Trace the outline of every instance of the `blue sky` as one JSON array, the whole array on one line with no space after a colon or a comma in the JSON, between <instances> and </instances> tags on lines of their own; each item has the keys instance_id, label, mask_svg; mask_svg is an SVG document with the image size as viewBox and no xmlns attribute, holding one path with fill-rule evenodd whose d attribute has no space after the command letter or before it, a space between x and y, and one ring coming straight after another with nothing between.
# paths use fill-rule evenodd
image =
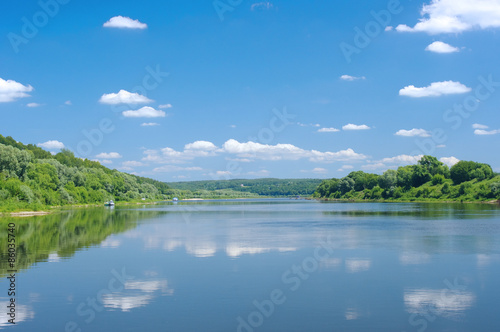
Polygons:
<instances>
[{"instance_id":1,"label":"blue sky","mask_svg":"<svg viewBox=\"0 0 500 332\"><path fill-rule=\"evenodd\" d=\"M26 143L35 143L55 153L65 146L83 158L98 160L108 167L165 181L268 177L291 178L322 178L341 177L356 169L379 173L387 169L413 163L423 154L431 154L451 165L459 160L473 160L491 164L496 171L500 171L500 156L497 152L500 139L500 67L497 62L500 51L500 0L364 1L192 1L95 1L43 0L2 3L0 36L0 133Z\"/></svg>"}]
</instances>

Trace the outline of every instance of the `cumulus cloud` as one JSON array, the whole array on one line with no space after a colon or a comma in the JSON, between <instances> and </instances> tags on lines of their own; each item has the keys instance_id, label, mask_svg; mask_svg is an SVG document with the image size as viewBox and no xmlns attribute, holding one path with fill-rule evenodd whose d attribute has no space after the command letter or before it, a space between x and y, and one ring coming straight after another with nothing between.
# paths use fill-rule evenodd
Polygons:
<instances>
[{"instance_id":1,"label":"cumulus cloud","mask_svg":"<svg viewBox=\"0 0 500 332\"><path fill-rule=\"evenodd\" d=\"M415 129L407 130L400 130L394 134L398 136L413 137L417 136L420 137L429 137L431 136L429 132L423 129L419 129L413 128Z\"/></svg>"},{"instance_id":2,"label":"cumulus cloud","mask_svg":"<svg viewBox=\"0 0 500 332\"><path fill-rule=\"evenodd\" d=\"M387 31L391 31L395 28L392 26L389 26L385 27L384 31L389 32Z\"/></svg>"},{"instance_id":3,"label":"cumulus cloud","mask_svg":"<svg viewBox=\"0 0 500 332\"><path fill-rule=\"evenodd\" d=\"M452 33L458 33L469 30L478 29L496 28L500 27L500 2L497 0L432 0L430 4L425 4L422 9L420 21L413 27L404 24L397 26L396 30L400 32L424 32L429 34Z\"/></svg>"},{"instance_id":4,"label":"cumulus cloud","mask_svg":"<svg viewBox=\"0 0 500 332\"><path fill-rule=\"evenodd\" d=\"M459 52L459 48L455 47L443 42L439 41L436 41L427 46L425 50L428 51L438 53L450 53Z\"/></svg>"},{"instance_id":5,"label":"cumulus cloud","mask_svg":"<svg viewBox=\"0 0 500 332\"><path fill-rule=\"evenodd\" d=\"M316 131L320 133L333 132L338 132L341 130L334 128L321 128Z\"/></svg>"},{"instance_id":6,"label":"cumulus cloud","mask_svg":"<svg viewBox=\"0 0 500 332\"><path fill-rule=\"evenodd\" d=\"M451 156L453 157L443 157L439 159L441 162L449 166L450 167L454 165L460 161L460 160L455 157Z\"/></svg>"},{"instance_id":7,"label":"cumulus cloud","mask_svg":"<svg viewBox=\"0 0 500 332\"><path fill-rule=\"evenodd\" d=\"M435 82L430 85L426 87L416 87L412 85L407 86L399 91L399 96L404 96L416 98L427 97L436 97L444 95L457 94L461 94L466 93L471 91L471 88L464 85L459 82L449 81L445 81L441 82Z\"/></svg>"},{"instance_id":8,"label":"cumulus cloud","mask_svg":"<svg viewBox=\"0 0 500 332\"><path fill-rule=\"evenodd\" d=\"M250 141L245 143L241 143L233 139L230 139L224 143L223 148L224 152L236 155L241 158L252 158L264 160L297 160L306 158L313 162L327 162L351 160L361 160L366 158L366 156L355 152L351 149L344 150L336 152L322 152L314 150L305 150L290 144L284 144L270 145L258 143Z\"/></svg>"},{"instance_id":9,"label":"cumulus cloud","mask_svg":"<svg viewBox=\"0 0 500 332\"><path fill-rule=\"evenodd\" d=\"M354 166L350 165L344 165L339 169L336 171L342 172L348 170L350 170L354 168Z\"/></svg>"},{"instance_id":10,"label":"cumulus cloud","mask_svg":"<svg viewBox=\"0 0 500 332\"><path fill-rule=\"evenodd\" d=\"M476 129L474 132L475 135L493 135L500 134L500 129L494 130L488 130L480 129Z\"/></svg>"},{"instance_id":11,"label":"cumulus cloud","mask_svg":"<svg viewBox=\"0 0 500 332\"><path fill-rule=\"evenodd\" d=\"M29 92L33 91L33 87L30 85L26 86L22 84L12 80L5 80L0 77L0 102L12 102L20 98L30 97Z\"/></svg>"},{"instance_id":12,"label":"cumulus cloud","mask_svg":"<svg viewBox=\"0 0 500 332\"><path fill-rule=\"evenodd\" d=\"M163 105L159 105L158 108L162 109L166 109L174 107L170 104L161 104Z\"/></svg>"},{"instance_id":13,"label":"cumulus cloud","mask_svg":"<svg viewBox=\"0 0 500 332\"><path fill-rule=\"evenodd\" d=\"M157 123L142 123L141 126L145 127L158 126L160 125Z\"/></svg>"},{"instance_id":14,"label":"cumulus cloud","mask_svg":"<svg viewBox=\"0 0 500 332\"><path fill-rule=\"evenodd\" d=\"M29 103L25 106L32 108L38 107L42 105L41 104L35 103Z\"/></svg>"},{"instance_id":15,"label":"cumulus cloud","mask_svg":"<svg viewBox=\"0 0 500 332\"><path fill-rule=\"evenodd\" d=\"M111 152L109 153L101 153L96 156L96 158L101 159L118 159L123 157L118 153L116 152Z\"/></svg>"},{"instance_id":16,"label":"cumulus cloud","mask_svg":"<svg viewBox=\"0 0 500 332\"><path fill-rule=\"evenodd\" d=\"M148 24L142 23L138 20L135 20L128 17L120 16L111 17L108 21L103 24L103 27L112 28L138 29L146 29Z\"/></svg>"},{"instance_id":17,"label":"cumulus cloud","mask_svg":"<svg viewBox=\"0 0 500 332\"><path fill-rule=\"evenodd\" d=\"M146 104L154 101L144 96L137 93L132 93L122 89L117 93L103 94L99 100L100 103L107 104L115 105L120 104L133 104L131 105L140 104Z\"/></svg>"},{"instance_id":18,"label":"cumulus cloud","mask_svg":"<svg viewBox=\"0 0 500 332\"><path fill-rule=\"evenodd\" d=\"M148 106L144 106L146 107L143 107L138 110L129 110L122 112L123 117L140 118L152 118L165 117L166 113L163 111L154 109L154 108Z\"/></svg>"},{"instance_id":19,"label":"cumulus cloud","mask_svg":"<svg viewBox=\"0 0 500 332\"><path fill-rule=\"evenodd\" d=\"M339 78L346 81L364 80L367 78L363 76L359 77L347 75L343 75Z\"/></svg>"},{"instance_id":20,"label":"cumulus cloud","mask_svg":"<svg viewBox=\"0 0 500 332\"><path fill-rule=\"evenodd\" d=\"M59 141L55 140L50 140L48 141L43 143L39 143L36 145L45 149L52 150L54 150L63 149L65 147L63 143Z\"/></svg>"},{"instance_id":21,"label":"cumulus cloud","mask_svg":"<svg viewBox=\"0 0 500 332\"><path fill-rule=\"evenodd\" d=\"M195 141L197 142L190 143L185 145L184 149L187 150L199 150L212 151L217 150L217 148L212 142L204 141Z\"/></svg>"},{"instance_id":22,"label":"cumulus cloud","mask_svg":"<svg viewBox=\"0 0 500 332\"><path fill-rule=\"evenodd\" d=\"M475 123L477 124L473 124L472 127L474 129L487 129L490 127L486 125L479 124Z\"/></svg>"},{"instance_id":23,"label":"cumulus cloud","mask_svg":"<svg viewBox=\"0 0 500 332\"><path fill-rule=\"evenodd\" d=\"M193 143L186 144L183 151L177 151L169 147L158 150L148 150L144 151L145 156L142 161L147 161L159 163L183 163L198 157L210 157L222 154L234 155L239 160L244 160L249 162L253 160L269 160L271 161L307 159L313 162L329 162L355 160L361 160L366 159L365 155L357 153L351 149L342 150L337 152L322 152L314 150L305 150L290 144L282 144L270 145L249 141L243 143L233 139L228 139L221 148L210 142L204 141L197 141Z\"/></svg>"},{"instance_id":24,"label":"cumulus cloud","mask_svg":"<svg viewBox=\"0 0 500 332\"><path fill-rule=\"evenodd\" d=\"M344 126L341 128L344 130L350 131L348 130L367 130L372 129L368 126L363 124L363 125L348 124Z\"/></svg>"}]
</instances>

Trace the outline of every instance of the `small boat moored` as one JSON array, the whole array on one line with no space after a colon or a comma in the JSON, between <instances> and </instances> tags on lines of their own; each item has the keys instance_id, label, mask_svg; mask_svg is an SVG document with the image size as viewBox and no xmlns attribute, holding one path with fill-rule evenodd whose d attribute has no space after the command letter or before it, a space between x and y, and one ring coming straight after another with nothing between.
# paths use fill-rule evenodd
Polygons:
<instances>
[{"instance_id":1,"label":"small boat moored","mask_svg":"<svg viewBox=\"0 0 500 332\"><path fill-rule=\"evenodd\" d=\"M179 199L176 197L174 197L173 200L175 202L177 202Z\"/></svg>"},{"instance_id":2,"label":"small boat moored","mask_svg":"<svg viewBox=\"0 0 500 332\"><path fill-rule=\"evenodd\" d=\"M115 206L115 204L113 200L111 200L106 202L105 201L104 206Z\"/></svg>"}]
</instances>

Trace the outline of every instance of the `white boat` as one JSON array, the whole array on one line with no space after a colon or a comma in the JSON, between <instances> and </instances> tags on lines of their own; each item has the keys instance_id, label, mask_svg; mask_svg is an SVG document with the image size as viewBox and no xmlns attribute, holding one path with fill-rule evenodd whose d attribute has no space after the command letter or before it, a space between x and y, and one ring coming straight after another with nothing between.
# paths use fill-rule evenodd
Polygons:
<instances>
[{"instance_id":1,"label":"white boat","mask_svg":"<svg viewBox=\"0 0 500 332\"><path fill-rule=\"evenodd\" d=\"M177 202L179 199L176 197L174 197L173 200L175 202Z\"/></svg>"},{"instance_id":2,"label":"white boat","mask_svg":"<svg viewBox=\"0 0 500 332\"><path fill-rule=\"evenodd\" d=\"M105 201L104 206L115 206L115 204L113 200L111 200L106 202Z\"/></svg>"}]
</instances>

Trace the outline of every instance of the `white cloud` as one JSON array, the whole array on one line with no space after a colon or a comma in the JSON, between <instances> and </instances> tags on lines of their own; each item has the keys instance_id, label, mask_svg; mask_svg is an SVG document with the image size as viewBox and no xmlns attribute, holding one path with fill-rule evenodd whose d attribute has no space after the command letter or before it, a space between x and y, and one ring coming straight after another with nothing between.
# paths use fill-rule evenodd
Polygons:
<instances>
[{"instance_id":1,"label":"white cloud","mask_svg":"<svg viewBox=\"0 0 500 332\"><path fill-rule=\"evenodd\" d=\"M350 165L344 165L339 169L336 171L342 172L348 170L350 170L354 168L354 166Z\"/></svg>"},{"instance_id":2,"label":"white cloud","mask_svg":"<svg viewBox=\"0 0 500 332\"><path fill-rule=\"evenodd\" d=\"M334 128L321 128L316 131L320 133L331 132L338 132L341 130Z\"/></svg>"},{"instance_id":3,"label":"white cloud","mask_svg":"<svg viewBox=\"0 0 500 332\"><path fill-rule=\"evenodd\" d=\"M65 147L63 143L59 141L55 140L51 140L43 143L38 143L37 146L50 150L62 149Z\"/></svg>"},{"instance_id":4,"label":"white cloud","mask_svg":"<svg viewBox=\"0 0 500 332\"><path fill-rule=\"evenodd\" d=\"M144 96L137 93L132 93L122 89L117 93L103 94L99 100L100 103L107 104L115 105L120 104L146 104L154 101Z\"/></svg>"},{"instance_id":5,"label":"white cloud","mask_svg":"<svg viewBox=\"0 0 500 332\"><path fill-rule=\"evenodd\" d=\"M446 145L442 144L441 145L437 145L436 148L446 148Z\"/></svg>"},{"instance_id":6,"label":"white cloud","mask_svg":"<svg viewBox=\"0 0 500 332\"><path fill-rule=\"evenodd\" d=\"M475 123L477 124L473 124L472 127L474 129L487 129L490 127L486 125L479 124Z\"/></svg>"},{"instance_id":7,"label":"white cloud","mask_svg":"<svg viewBox=\"0 0 500 332\"><path fill-rule=\"evenodd\" d=\"M253 11L257 9L264 10L269 10L273 8L274 8L274 6L271 2L265 1L266 2L261 2L255 3L251 5L251 10Z\"/></svg>"},{"instance_id":8,"label":"white cloud","mask_svg":"<svg viewBox=\"0 0 500 332\"><path fill-rule=\"evenodd\" d=\"M425 50L428 51L438 53L450 53L459 52L459 48L455 47L443 42L439 41L436 41L427 46Z\"/></svg>"},{"instance_id":9,"label":"white cloud","mask_svg":"<svg viewBox=\"0 0 500 332\"><path fill-rule=\"evenodd\" d=\"M67 100L67 102L66 100L64 104L70 106L72 105L72 102L69 100Z\"/></svg>"},{"instance_id":10,"label":"white cloud","mask_svg":"<svg viewBox=\"0 0 500 332\"><path fill-rule=\"evenodd\" d=\"M158 126L160 125L157 123L142 123L141 126L145 127Z\"/></svg>"},{"instance_id":11,"label":"white cloud","mask_svg":"<svg viewBox=\"0 0 500 332\"><path fill-rule=\"evenodd\" d=\"M307 124L299 122L297 122L297 126L298 125L302 127L320 127L320 124L311 124L313 123Z\"/></svg>"},{"instance_id":12,"label":"white cloud","mask_svg":"<svg viewBox=\"0 0 500 332\"><path fill-rule=\"evenodd\" d=\"M342 127L343 130L367 130L372 129L368 126L363 124L363 125L348 124Z\"/></svg>"},{"instance_id":13,"label":"white cloud","mask_svg":"<svg viewBox=\"0 0 500 332\"><path fill-rule=\"evenodd\" d=\"M314 150L305 150L290 144L284 144L268 145L250 141L245 143L241 143L233 139L230 139L223 144L222 148L216 147L213 143L205 141L199 141L185 145L184 151L177 151L169 147L158 150L148 150L144 151L145 157L141 160L159 163L183 163L198 157L210 157L222 154L227 154L234 155L241 160L249 162L253 160L268 160L272 161L308 159L313 162L328 162L366 159L365 155L356 153L353 149L342 150L337 152L322 152Z\"/></svg>"},{"instance_id":14,"label":"white cloud","mask_svg":"<svg viewBox=\"0 0 500 332\"><path fill-rule=\"evenodd\" d=\"M424 5L421 11L421 16L420 21L413 28L407 25L399 25L396 29L401 32L425 32L429 34L452 33L458 33L469 30L478 29L496 28L500 27L500 2L497 0L432 0L430 4Z\"/></svg>"},{"instance_id":15,"label":"white cloud","mask_svg":"<svg viewBox=\"0 0 500 332\"><path fill-rule=\"evenodd\" d=\"M174 107L170 104L161 104L163 105L159 105L158 108L162 109L166 109Z\"/></svg>"},{"instance_id":16,"label":"white cloud","mask_svg":"<svg viewBox=\"0 0 500 332\"><path fill-rule=\"evenodd\" d=\"M154 108L148 106L144 106L138 110L129 110L122 112L123 117L140 118L152 118L165 117L166 113L163 111L154 109Z\"/></svg>"},{"instance_id":17,"label":"white cloud","mask_svg":"<svg viewBox=\"0 0 500 332\"><path fill-rule=\"evenodd\" d=\"M460 161L460 160L452 156L453 157L443 157L439 159L441 162L449 166L450 167L454 165Z\"/></svg>"},{"instance_id":18,"label":"white cloud","mask_svg":"<svg viewBox=\"0 0 500 332\"><path fill-rule=\"evenodd\" d=\"M431 136L429 132L423 129L419 129L413 128L415 129L407 130L400 130L394 134L398 136L413 137L417 136L420 137L429 137Z\"/></svg>"},{"instance_id":19,"label":"white cloud","mask_svg":"<svg viewBox=\"0 0 500 332\"><path fill-rule=\"evenodd\" d=\"M118 16L114 16L116 17L113 17L103 24L103 27L114 28L138 29L146 29L148 24L142 23L138 20L135 20L128 17Z\"/></svg>"},{"instance_id":20,"label":"white cloud","mask_svg":"<svg viewBox=\"0 0 500 332\"><path fill-rule=\"evenodd\" d=\"M31 97L27 92L33 91L33 87L30 85L26 86L22 84L12 80L5 80L0 77L0 102L12 102L20 98Z\"/></svg>"},{"instance_id":21,"label":"white cloud","mask_svg":"<svg viewBox=\"0 0 500 332\"><path fill-rule=\"evenodd\" d=\"M213 151L217 149L217 148L212 142L204 141L195 141L197 142L190 143L185 145L184 149L187 150L200 150Z\"/></svg>"},{"instance_id":22,"label":"white cloud","mask_svg":"<svg viewBox=\"0 0 500 332\"><path fill-rule=\"evenodd\" d=\"M303 158L307 158L313 162L328 162L350 160L361 160L366 158L366 156L357 153L350 149L344 150L337 152L322 152L314 150L304 150L293 145L287 144L268 145L250 141L245 143L241 143L233 139L230 139L223 144L223 151L227 153L234 154L241 158L252 158L264 160L298 160Z\"/></svg>"},{"instance_id":23,"label":"white cloud","mask_svg":"<svg viewBox=\"0 0 500 332\"><path fill-rule=\"evenodd\" d=\"M389 158L385 158L380 161L383 163L393 164L397 164L401 165L404 164L406 165L415 164L424 156L422 155L418 155L414 156L406 155L402 154L404 155L401 155Z\"/></svg>"},{"instance_id":24,"label":"white cloud","mask_svg":"<svg viewBox=\"0 0 500 332\"><path fill-rule=\"evenodd\" d=\"M342 75L340 78L343 80L347 81L364 80L367 78L363 76L359 77L352 76L348 75Z\"/></svg>"},{"instance_id":25,"label":"white cloud","mask_svg":"<svg viewBox=\"0 0 500 332\"><path fill-rule=\"evenodd\" d=\"M101 153L96 156L96 158L103 159L118 159L123 157L118 153L116 152L111 152L109 153Z\"/></svg>"},{"instance_id":26,"label":"white cloud","mask_svg":"<svg viewBox=\"0 0 500 332\"><path fill-rule=\"evenodd\" d=\"M393 26L389 26L385 27L384 31L389 32L387 31L392 31L394 29Z\"/></svg>"},{"instance_id":27,"label":"white cloud","mask_svg":"<svg viewBox=\"0 0 500 332\"><path fill-rule=\"evenodd\" d=\"M474 132L475 135L493 135L500 134L500 129L494 130L490 130L476 129Z\"/></svg>"},{"instance_id":28,"label":"white cloud","mask_svg":"<svg viewBox=\"0 0 500 332\"><path fill-rule=\"evenodd\" d=\"M32 108L38 107L42 105L41 104L35 103L29 103L25 106Z\"/></svg>"},{"instance_id":29,"label":"white cloud","mask_svg":"<svg viewBox=\"0 0 500 332\"><path fill-rule=\"evenodd\" d=\"M97 161L100 162L102 164L111 164L114 162L111 160L104 159L104 160Z\"/></svg>"},{"instance_id":30,"label":"white cloud","mask_svg":"<svg viewBox=\"0 0 500 332\"><path fill-rule=\"evenodd\" d=\"M464 85L459 82L449 81L444 81L442 82L435 82L428 86L419 88L413 85L407 86L399 91L399 96L405 96L417 98L424 97L435 97L444 95L455 94L461 94L466 93L471 91L471 88Z\"/></svg>"},{"instance_id":31,"label":"white cloud","mask_svg":"<svg viewBox=\"0 0 500 332\"><path fill-rule=\"evenodd\" d=\"M308 173L323 174L328 173L328 170L324 168L315 168L311 170L301 170L302 173Z\"/></svg>"}]
</instances>

